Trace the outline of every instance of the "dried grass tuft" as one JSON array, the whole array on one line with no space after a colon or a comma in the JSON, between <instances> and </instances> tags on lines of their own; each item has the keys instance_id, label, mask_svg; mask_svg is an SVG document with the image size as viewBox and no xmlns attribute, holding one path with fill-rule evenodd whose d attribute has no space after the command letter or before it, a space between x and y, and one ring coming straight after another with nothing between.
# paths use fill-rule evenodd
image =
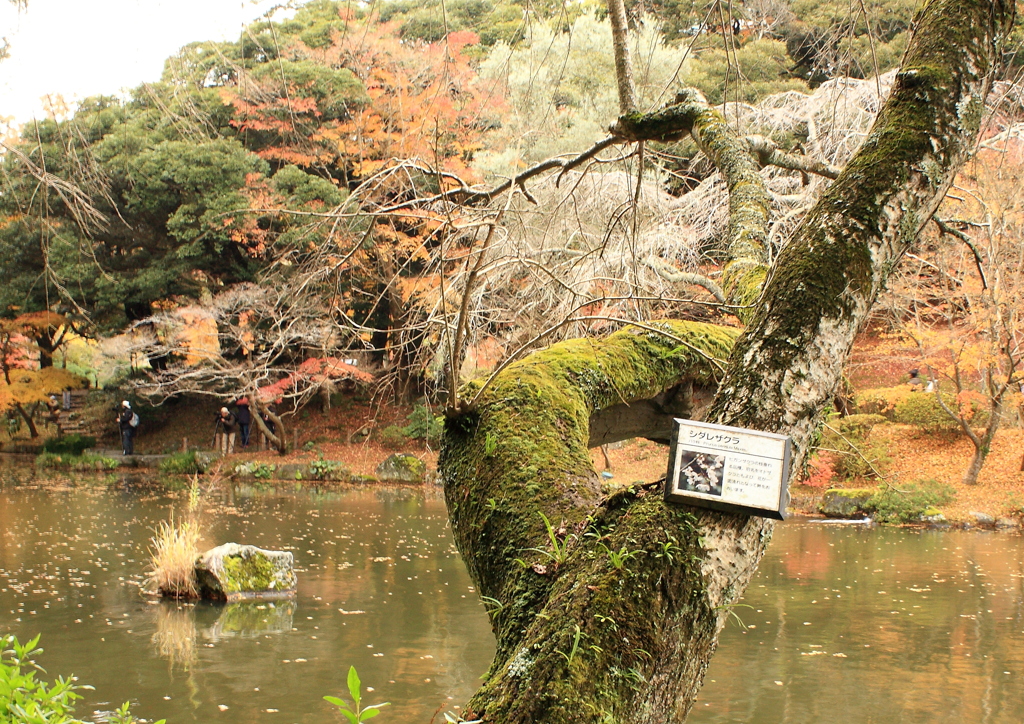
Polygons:
<instances>
[{"instance_id":1,"label":"dried grass tuft","mask_svg":"<svg viewBox=\"0 0 1024 724\"><path fill-rule=\"evenodd\" d=\"M188 520L176 524L173 519L159 523L152 540L149 583L162 595L177 598L197 598L198 594L194 573L195 561L199 553L198 546L200 536L198 523L194 520Z\"/></svg>"}]
</instances>

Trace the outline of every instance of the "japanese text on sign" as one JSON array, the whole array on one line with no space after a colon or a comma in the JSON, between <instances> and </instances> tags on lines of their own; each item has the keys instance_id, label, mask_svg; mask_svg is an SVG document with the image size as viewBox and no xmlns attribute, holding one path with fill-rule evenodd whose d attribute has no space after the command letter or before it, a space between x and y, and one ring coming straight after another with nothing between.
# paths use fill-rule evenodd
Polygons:
<instances>
[{"instance_id":1,"label":"japanese text on sign","mask_svg":"<svg viewBox=\"0 0 1024 724\"><path fill-rule=\"evenodd\" d=\"M721 509L731 509L779 517L784 514L789 467L790 443L785 436L757 431L677 419L678 429L672 452L666 485L666 499Z\"/></svg>"}]
</instances>

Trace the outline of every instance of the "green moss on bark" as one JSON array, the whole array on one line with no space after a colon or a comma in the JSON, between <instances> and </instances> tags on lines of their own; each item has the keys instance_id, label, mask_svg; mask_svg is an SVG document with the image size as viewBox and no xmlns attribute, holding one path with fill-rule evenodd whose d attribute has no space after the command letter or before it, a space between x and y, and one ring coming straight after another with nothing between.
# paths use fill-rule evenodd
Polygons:
<instances>
[{"instance_id":1,"label":"green moss on bark","mask_svg":"<svg viewBox=\"0 0 1024 724\"><path fill-rule=\"evenodd\" d=\"M554 345L504 369L485 391L472 414L447 421L439 465L455 533L469 568L483 594L502 601L503 606L493 617L499 650L506 655L532 620L537 602L546 597L552 576L538 575L530 565L535 563L555 568L545 556L527 549L550 547L541 512L558 528L578 534L577 529L602 495L587 447L590 415L609 406L650 398L687 378L709 383L717 378L722 360L728 355L738 330L693 322L657 322L650 329L628 328L604 340L574 340ZM521 558L528 567L514 562Z\"/></svg>"},{"instance_id":2,"label":"green moss on bark","mask_svg":"<svg viewBox=\"0 0 1024 724\"><path fill-rule=\"evenodd\" d=\"M1013 11L1012 3L947 0L934 0L926 7L892 92L862 148L800 226L773 269L762 297L764 301L740 343L714 413L730 423L796 433L799 457L804 439L813 431L813 419L838 382L840 360L845 357L856 332L896 263L933 213L977 137L978 107L991 82L991 71L998 58L998 38L1008 27ZM759 396L756 404L736 390L756 390L767 386L779 390Z\"/></svg>"},{"instance_id":3,"label":"green moss on bark","mask_svg":"<svg viewBox=\"0 0 1024 724\"><path fill-rule=\"evenodd\" d=\"M490 678L468 707L486 722L592 724L680 721L691 707L727 608L743 590L770 538L771 522L701 511L695 524L686 511L641 490L624 493L599 504L598 485L586 451L587 422L593 411L653 395L691 374L717 380L718 367L667 336L630 329L604 341L559 344L506 369L482 396L474 413L448 421L440 464L457 542L481 591L503 604L492 617L499 645ZM977 98L983 98L998 51L998 36L1009 28L1013 4L977 0L934 0L927 4L907 57L905 72L863 153L815 209L773 271L750 328L735 350L713 414L716 419L791 434L801 450L838 378L852 339L888 273L938 203L973 137ZM668 325L674 335L705 349L727 347L732 334L717 328ZM540 511L552 521L566 553L558 564L531 550L549 547ZM754 287L743 279L757 273L738 266L729 272L744 300ZM623 566L611 562L608 550L631 554ZM730 232L739 250L752 237ZM742 173L736 175L737 199L746 193ZM676 546L679 558L664 559L666 543Z\"/></svg>"},{"instance_id":4,"label":"green moss on bark","mask_svg":"<svg viewBox=\"0 0 1024 724\"><path fill-rule=\"evenodd\" d=\"M744 270L742 274L737 273L739 267L726 275L725 288L730 304L740 307L736 311L741 320L747 321L750 315L749 307L757 297L766 273L768 228L770 219L771 201L758 165L746 142L718 111L708 106L702 97L689 89L676 97L674 105L648 114L630 114L619 119L612 132L630 140L668 140L689 133L725 179L729 194L729 226L727 236L727 257Z\"/></svg>"}]
</instances>

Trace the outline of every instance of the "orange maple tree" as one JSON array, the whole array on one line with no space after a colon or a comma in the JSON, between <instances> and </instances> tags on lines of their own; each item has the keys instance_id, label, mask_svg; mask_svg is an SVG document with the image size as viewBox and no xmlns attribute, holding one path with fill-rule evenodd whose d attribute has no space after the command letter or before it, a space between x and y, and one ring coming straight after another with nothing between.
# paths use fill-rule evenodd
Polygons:
<instances>
[{"instance_id":1,"label":"orange maple tree","mask_svg":"<svg viewBox=\"0 0 1024 724\"><path fill-rule=\"evenodd\" d=\"M471 180L476 178L468 163L481 145L482 134L498 119L503 101L496 89L479 78L465 49L479 44L479 36L467 31L451 33L439 44L402 40L397 23L380 23L375 14L362 18L343 8L339 10L340 25L327 47L310 48L297 36L282 36L279 59L250 69L236 86L221 89L222 96L234 109L231 123L247 146L277 167L292 164L311 172L326 172L351 187L399 161L414 161L428 169L428 176L442 174L441 183L454 183L445 173Z\"/></svg>"},{"instance_id":2,"label":"orange maple tree","mask_svg":"<svg viewBox=\"0 0 1024 724\"><path fill-rule=\"evenodd\" d=\"M0 368L4 374L0 382L0 411L15 411L25 422L33 439L39 435L31 410L52 395L67 389L80 389L88 386L88 380L67 370L50 366L40 367L40 359L46 352L40 349L33 339L47 332L67 326L67 320L60 315L49 312L24 313L12 319L0 319Z\"/></svg>"}]
</instances>

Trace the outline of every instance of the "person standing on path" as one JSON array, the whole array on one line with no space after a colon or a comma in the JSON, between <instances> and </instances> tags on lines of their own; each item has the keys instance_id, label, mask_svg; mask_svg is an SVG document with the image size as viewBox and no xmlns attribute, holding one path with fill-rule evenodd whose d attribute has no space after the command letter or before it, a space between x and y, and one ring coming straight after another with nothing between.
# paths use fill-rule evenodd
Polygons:
<instances>
[{"instance_id":1,"label":"person standing on path","mask_svg":"<svg viewBox=\"0 0 1024 724\"><path fill-rule=\"evenodd\" d=\"M236 416L231 413L227 407L222 407L218 416L217 421L223 433L221 439L221 451L223 455L229 455L234 453L234 444L239 425Z\"/></svg>"},{"instance_id":2,"label":"person standing on path","mask_svg":"<svg viewBox=\"0 0 1024 724\"><path fill-rule=\"evenodd\" d=\"M237 401L235 414L239 427L240 444L242 448L248 448L251 425L251 414L248 399L243 397Z\"/></svg>"},{"instance_id":3,"label":"person standing on path","mask_svg":"<svg viewBox=\"0 0 1024 724\"><path fill-rule=\"evenodd\" d=\"M47 401L48 414L46 419L50 423L52 423L58 432L58 436L60 436L60 404L56 396L51 394Z\"/></svg>"},{"instance_id":4,"label":"person standing on path","mask_svg":"<svg viewBox=\"0 0 1024 724\"><path fill-rule=\"evenodd\" d=\"M137 419L129 401L125 400L122 403L120 412L117 419L120 430L123 451L123 455L128 456L134 454L134 439L136 428L132 423Z\"/></svg>"}]
</instances>

